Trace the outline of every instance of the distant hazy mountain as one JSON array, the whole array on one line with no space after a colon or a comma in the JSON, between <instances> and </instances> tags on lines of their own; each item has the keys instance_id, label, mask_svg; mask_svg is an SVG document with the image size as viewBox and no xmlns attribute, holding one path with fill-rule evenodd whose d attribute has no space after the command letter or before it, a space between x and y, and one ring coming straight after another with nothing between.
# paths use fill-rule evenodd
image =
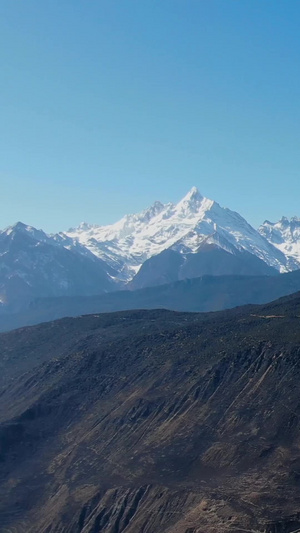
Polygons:
<instances>
[{"instance_id":1,"label":"distant hazy mountain","mask_svg":"<svg viewBox=\"0 0 300 533\"><path fill-rule=\"evenodd\" d=\"M22 308L35 298L49 296L76 295L88 295L108 291L114 289L114 283L111 277L114 273L112 268L107 266L103 261L92 254L78 243L50 237L42 231L26 225L19 223L0 232L0 299L2 308L13 311Z\"/></svg>"},{"instance_id":2,"label":"distant hazy mountain","mask_svg":"<svg viewBox=\"0 0 300 533\"><path fill-rule=\"evenodd\" d=\"M206 276L199 278L189 279L155 287L148 287L143 289L131 291L119 291L103 294L97 296L79 297L42 298L32 303L27 310L16 314L8 314L0 318L0 331L5 331L28 325L49 321L68 316L76 316L104 312L118 311L130 309L155 309L162 308L179 311L213 311L226 309L247 304L266 303L280 297L300 291L300 270L275 276Z\"/></svg>"}]
</instances>

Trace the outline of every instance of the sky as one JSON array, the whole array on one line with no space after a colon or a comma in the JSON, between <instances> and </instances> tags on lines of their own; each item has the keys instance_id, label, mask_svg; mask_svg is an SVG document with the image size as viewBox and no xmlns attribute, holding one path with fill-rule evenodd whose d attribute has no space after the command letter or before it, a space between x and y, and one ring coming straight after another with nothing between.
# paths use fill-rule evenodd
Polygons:
<instances>
[{"instance_id":1,"label":"sky","mask_svg":"<svg viewBox=\"0 0 300 533\"><path fill-rule=\"evenodd\" d=\"M139 212L157 200L177 202L195 185L203 195L238 212L256 227L266 219L276 221L282 216L300 215L300 2L296 0L71 0L0 0L0 229L19 221L52 232L69 229L84 221L97 224L113 223L127 213Z\"/></svg>"}]
</instances>

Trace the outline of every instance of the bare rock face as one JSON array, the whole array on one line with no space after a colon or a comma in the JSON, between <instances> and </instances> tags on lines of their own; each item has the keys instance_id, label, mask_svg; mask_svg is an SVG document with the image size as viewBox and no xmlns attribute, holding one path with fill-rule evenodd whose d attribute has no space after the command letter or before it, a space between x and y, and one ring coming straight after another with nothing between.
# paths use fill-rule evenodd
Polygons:
<instances>
[{"instance_id":1,"label":"bare rock face","mask_svg":"<svg viewBox=\"0 0 300 533\"><path fill-rule=\"evenodd\" d=\"M0 335L1 370L0 393L0 524L0 531L13 533L220 533L231 532L290 533L300 528L300 410L299 391L300 369L300 295L263 306L253 306L215 314L191 314L162 311L135 311L70 318Z\"/></svg>"}]
</instances>

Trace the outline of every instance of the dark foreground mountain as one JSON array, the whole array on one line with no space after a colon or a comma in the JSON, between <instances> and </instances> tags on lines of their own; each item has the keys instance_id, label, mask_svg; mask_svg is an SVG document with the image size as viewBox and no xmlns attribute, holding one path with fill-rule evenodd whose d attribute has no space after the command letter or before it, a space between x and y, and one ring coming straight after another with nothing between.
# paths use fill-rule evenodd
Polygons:
<instances>
[{"instance_id":1,"label":"dark foreground mountain","mask_svg":"<svg viewBox=\"0 0 300 533\"><path fill-rule=\"evenodd\" d=\"M161 308L180 311L203 312L221 310L252 303L266 303L285 295L300 291L300 270L275 276L205 276L201 278L189 279L157 287L152 287L134 291L119 291L91 297L78 297L46 298L37 300L24 312L13 315L1 315L0 320L0 331L7 331L15 328L57 319L66 316L77 316L85 314L135 309L150 309Z\"/></svg>"},{"instance_id":2,"label":"dark foreground mountain","mask_svg":"<svg viewBox=\"0 0 300 533\"><path fill-rule=\"evenodd\" d=\"M160 310L123 312L63 319L59 321L1 334L0 435L0 531L8 533L206 533L244 532L289 533L300 528L300 294L263 306L253 306L212 314L188 314Z\"/></svg>"}]
</instances>

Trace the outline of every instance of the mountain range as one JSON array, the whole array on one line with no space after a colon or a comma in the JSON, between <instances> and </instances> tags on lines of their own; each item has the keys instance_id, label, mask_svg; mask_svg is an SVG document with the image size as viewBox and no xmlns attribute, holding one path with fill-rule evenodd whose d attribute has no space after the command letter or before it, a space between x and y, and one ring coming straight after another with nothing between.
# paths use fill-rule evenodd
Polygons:
<instances>
[{"instance_id":1,"label":"mountain range","mask_svg":"<svg viewBox=\"0 0 300 533\"><path fill-rule=\"evenodd\" d=\"M128 215L114 225L104 227L85 224L53 236L20 222L0 232L0 331L23 327L0 335L0 532L6 533L289 533L300 531L300 422L299 386L300 372L300 252L300 220L295 217L274 223L266 220L257 231L238 214L202 196L194 187L177 205L156 203L141 214ZM287 294L291 295L264 305L239 305L266 302Z\"/></svg>"},{"instance_id":2,"label":"mountain range","mask_svg":"<svg viewBox=\"0 0 300 533\"><path fill-rule=\"evenodd\" d=\"M203 197L196 188L192 188L178 204L156 202L148 209L139 214L127 215L118 222L108 226L100 226L83 223L77 228L51 235L20 222L0 232L0 309L3 313L20 312L28 307L36 298L74 296L92 296L119 290L133 290L157 286L207 275L273 276L300 268L300 220L295 217L290 220L283 218L277 224L265 221L257 231L239 214L221 206L216 202Z\"/></svg>"},{"instance_id":3,"label":"mountain range","mask_svg":"<svg viewBox=\"0 0 300 533\"><path fill-rule=\"evenodd\" d=\"M212 247L233 254L241 252L247 252L256 257L268 265L280 271L289 270L285 255L249 225L239 214L222 207L216 202L203 197L196 188L192 188L186 196L176 205L169 203L164 205L157 201L153 206L139 214L133 215L127 215L115 224L103 227L84 223L77 228L68 231L67 235L85 246L96 255L112 266L121 271L121 277L127 282L132 280L145 262L167 250L171 250L175 253L185 258L192 254L201 253L203 248Z\"/></svg>"}]
</instances>

